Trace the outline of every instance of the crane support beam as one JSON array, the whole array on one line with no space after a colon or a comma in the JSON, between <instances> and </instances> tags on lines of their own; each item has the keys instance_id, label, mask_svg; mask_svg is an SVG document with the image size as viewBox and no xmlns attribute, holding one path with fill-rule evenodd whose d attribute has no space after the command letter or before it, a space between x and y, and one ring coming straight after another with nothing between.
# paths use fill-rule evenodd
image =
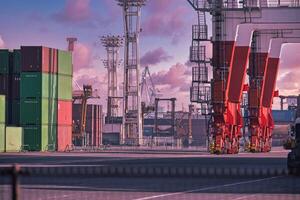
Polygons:
<instances>
[{"instance_id":1,"label":"crane support beam","mask_svg":"<svg viewBox=\"0 0 300 200\"><path fill-rule=\"evenodd\" d=\"M246 73L246 69L249 61L250 51L250 46L252 38L254 31L263 30L276 30L281 29L286 30L290 29L291 30L294 28L299 29L300 23L287 23L282 24L278 22L275 27L274 24L244 24L238 25L237 32L236 41L236 45L234 50L233 59L231 62L228 76L227 95L228 98L227 107L228 108L227 112L230 117L228 122L234 127L232 133L234 137L239 138L241 134L240 130L242 126L243 118L241 112L240 105L242 97L243 88L245 80ZM255 138L255 145L254 150L259 145ZM254 140L250 143L254 144ZM271 149L269 147L267 151ZM256 135L258 133L253 133ZM238 139L234 140L237 141Z\"/></svg>"},{"instance_id":2,"label":"crane support beam","mask_svg":"<svg viewBox=\"0 0 300 200\"><path fill-rule=\"evenodd\" d=\"M300 37L291 37L287 38L280 38L272 39L270 45L269 51L269 55L267 63L268 64L265 78L265 82L263 87L262 106L266 108L271 108L276 84L278 69L280 61L281 51L283 45L289 43L300 43Z\"/></svg>"},{"instance_id":3,"label":"crane support beam","mask_svg":"<svg viewBox=\"0 0 300 200\"><path fill-rule=\"evenodd\" d=\"M270 90L275 91L270 87L264 88L266 78L272 78L273 73L272 69L268 69L269 48L271 39L276 38L283 38L296 36L300 36L299 30L266 30L262 31L256 31L253 36L249 64L249 68L248 72L249 78L248 103L248 107L249 115L248 120L250 136L250 151L255 152L267 152L271 150L271 136L273 128L273 123L266 123L266 121L274 122L271 120L266 120L270 118L268 114L266 115L263 114L262 103L263 96L265 95L266 90L268 94ZM273 76L276 78L277 73Z\"/></svg>"},{"instance_id":4,"label":"crane support beam","mask_svg":"<svg viewBox=\"0 0 300 200\"><path fill-rule=\"evenodd\" d=\"M238 25L237 32L236 41L236 45L234 51L233 59L230 67L228 81L228 98L229 102L238 103L240 102L244 81L246 73L246 68L249 60L250 52L250 47L253 34L254 31L263 30L279 30L277 29L287 30L300 29L300 11L299 13L298 23L288 23L290 22L283 23L279 23L273 24L275 23L265 24L244 24Z\"/></svg>"},{"instance_id":5,"label":"crane support beam","mask_svg":"<svg viewBox=\"0 0 300 200\"><path fill-rule=\"evenodd\" d=\"M214 140L215 152L230 153L238 153L238 142L241 135L240 131L243 123L240 107L241 96L244 86L246 67L248 63L250 54L250 44L254 30L271 29L269 30L280 29L277 24L282 24L282 29L285 29L289 23L289 28L295 28L293 25L299 23L300 9L295 7L275 7L273 8L265 8L255 9L248 13L243 9L233 11L229 10L222 10L219 12L212 12L213 16L213 60L212 58L214 68L212 86L212 100L213 114L212 133ZM255 27L246 31L239 35L239 26L245 26L249 25ZM245 37L249 39L239 41L240 37ZM262 27L268 23L269 26ZM218 10L217 6L214 10ZM239 44L243 42L246 44Z\"/></svg>"},{"instance_id":6,"label":"crane support beam","mask_svg":"<svg viewBox=\"0 0 300 200\"><path fill-rule=\"evenodd\" d=\"M261 141L265 144L262 148L261 151L265 152L271 150L271 144L267 141L271 141L272 130L274 125L274 122L272 116L272 103L275 91L275 89L280 60L280 54L282 46L287 43L300 43L300 38L298 33L294 35L298 37L290 38L280 38L272 39L270 45L269 52L269 56L267 61L267 65L263 87L262 92L263 90L262 97L262 108L261 112L262 118L262 129L264 130L263 135L263 141Z\"/></svg>"}]
</instances>

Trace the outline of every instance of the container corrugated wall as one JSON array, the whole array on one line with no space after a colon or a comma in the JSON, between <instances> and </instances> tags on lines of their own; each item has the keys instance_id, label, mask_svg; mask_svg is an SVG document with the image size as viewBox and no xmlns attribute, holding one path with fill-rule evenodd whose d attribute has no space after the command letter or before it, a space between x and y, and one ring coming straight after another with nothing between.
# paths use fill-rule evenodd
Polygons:
<instances>
[{"instance_id":1,"label":"container corrugated wall","mask_svg":"<svg viewBox=\"0 0 300 200\"><path fill-rule=\"evenodd\" d=\"M0 94L6 95L5 106L6 113L10 114L5 116L7 124L11 126L20 126L24 127L24 136L23 143L29 149L34 151L47 150L56 150L60 146L71 145L72 125L72 69L72 57L70 52L64 51L59 51L55 49L39 46L22 46L20 50L15 50L11 52L8 50L0 50ZM57 139L57 130L61 130L62 135L59 137L64 139L60 142ZM62 102L60 108L60 113L58 113L58 100ZM5 123L3 123L4 130L5 132ZM60 128L57 126L63 126Z\"/></svg>"},{"instance_id":2,"label":"container corrugated wall","mask_svg":"<svg viewBox=\"0 0 300 200\"><path fill-rule=\"evenodd\" d=\"M22 146L23 142L23 128L21 127L6 127L6 143L5 147L6 147L5 151L8 152L17 152L21 151Z\"/></svg>"},{"instance_id":3,"label":"container corrugated wall","mask_svg":"<svg viewBox=\"0 0 300 200\"><path fill-rule=\"evenodd\" d=\"M73 72L72 59L72 54L67 51L57 50L58 63L57 61L58 67L58 110L57 133L57 147L58 151L64 151L67 147L72 145L72 76Z\"/></svg>"},{"instance_id":4,"label":"container corrugated wall","mask_svg":"<svg viewBox=\"0 0 300 200\"><path fill-rule=\"evenodd\" d=\"M57 141L57 100L58 88L57 86L58 82L57 77L57 50L45 47L21 47L21 72L20 107L20 123L24 128L24 145L28 145L29 150L40 151L55 150Z\"/></svg>"},{"instance_id":5,"label":"container corrugated wall","mask_svg":"<svg viewBox=\"0 0 300 200\"><path fill-rule=\"evenodd\" d=\"M5 130L6 114L6 97L4 95L0 95L0 152L4 152L5 150Z\"/></svg>"},{"instance_id":6,"label":"container corrugated wall","mask_svg":"<svg viewBox=\"0 0 300 200\"><path fill-rule=\"evenodd\" d=\"M0 52L0 74L9 74L9 73L10 66L9 68L10 61L9 63L10 54L9 50L3 49L1 49Z\"/></svg>"},{"instance_id":7,"label":"container corrugated wall","mask_svg":"<svg viewBox=\"0 0 300 200\"><path fill-rule=\"evenodd\" d=\"M0 52L0 95L5 95L5 117L7 122L9 118L8 113L9 115L9 106L10 108L9 102L10 92L9 85L10 77L9 73L10 69L10 54L9 50L5 49L1 49Z\"/></svg>"},{"instance_id":8,"label":"container corrugated wall","mask_svg":"<svg viewBox=\"0 0 300 200\"><path fill-rule=\"evenodd\" d=\"M282 123L291 123L295 121L296 111L294 110L272 110L272 115L275 122Z\"/></svg>"},{"instance_id":9,"label":"container corrugated wall","mask_svg":"<svg viewBox=\"0 0 300 200\"><path fill-rule=\"evenodd\" d=\"M20 114L19 116L20 110L20 82L21 76L20 78L21 66L21 51L19 50L15 50L11 52L10 51L9 71L9 75L8 88L9 92L8 97L8 107L7 124L10 126L19 126L20 124Z\"/></svg>"},{"instance_id":10,"label":"container corrugated wall","mask_svg":"<svg viewBox=\"0 0 300 200\"><path fill-rule=\"evenodd\" d=\"M87 105L87 118L86 125L87 141L87 145L94 146L98 146L101 144L102 138L101 139L102 133L102 128L103 130L102 123L102 117L103 115L102 110L102 106L100 105ZM80 125L81 121L81 104L73 104L73 121L78 122L77 124ZM80 144L80 140L75 143Z\"/></svg>"}]
</instances>

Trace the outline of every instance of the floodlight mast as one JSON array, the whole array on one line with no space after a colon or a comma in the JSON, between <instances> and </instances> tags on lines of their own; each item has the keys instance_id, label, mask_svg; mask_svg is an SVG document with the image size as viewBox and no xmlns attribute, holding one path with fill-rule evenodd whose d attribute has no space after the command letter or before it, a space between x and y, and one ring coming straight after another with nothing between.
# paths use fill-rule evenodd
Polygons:
<instances>
[{"instance_id":1,"label":"floodlight mast","mask_svg":"<svg viewBox=\"0 0 300 200\"><path fill-rule=\"evenodd\" d=\"M142 144L142 133L143 129L142 124L141 99L140 90L140 64L139 41L139 36L141 31L140 24L141 11L141 7L145 5L146 0L117 0L119 6L123 7L124 30L125 34L124 57L124 70L123 111L123 132L122 139L123 143L129 143L134 145L138 145Z\"/></svg>"}]
</instances>

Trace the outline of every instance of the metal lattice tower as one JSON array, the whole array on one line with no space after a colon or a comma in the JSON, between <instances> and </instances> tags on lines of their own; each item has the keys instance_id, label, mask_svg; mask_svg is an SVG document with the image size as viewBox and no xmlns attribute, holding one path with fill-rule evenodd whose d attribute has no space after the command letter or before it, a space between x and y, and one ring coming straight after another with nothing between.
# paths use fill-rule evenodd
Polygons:
<instances>
[{"instance_id":1,"label":"metal lattice tower","mask_svg":"<svg viewBox=\"0 0 300 200\"><path fill-rule=\"evenodd\" d=\"M141 11L141 7L145 5L146 0L116 0L123 9L124 27L125 36L124 59L124 72L123 113L123 133L122 140L127 143L128 142L135 145L142 143L142 133L143 129L142 125L141 106L140 83L140 75L139 40L139 35L141 31L140 24Z\"/></svg>"},{"instance_id":2,"label":"metal lattice tower","mask_svg":"<svg viewBox=\"0 0 300 200\"><path fill-rule=\"evenodd\" d=\"M207 135L207 139L209 142L209 131L210 127L209 125L211 120L211 116L209 116L211 113L211 89L210 82L208 76L208 66L210 62L206 55L206 47L205 42L211 41L208 37L208 27L206 19L206 13L209 6L208 1L192 0L187 0L197 12L197 24L192 26L192 44L190 48L190 62L194 64L192 68L192 84L190 92L190 101L193 102L198 103L200 107L201 114L205 116L205 120Z\"/></svg>"},{"instance_id":3,"label":"metal lattice tower","mask_svg":"<svg viewBox=\"0 0 300 200\"><path fill-rule=\"evenodd\" d=\"M119 104L118 91L117 70L120 64L119 56L119 52L120 48L123 44L123 37L119 36L103 36L102 38L101 36L101 41L107 52L107 59L103 61L104 65L107 69L108 75L108 88L107 113L107 117L114 117L118 116L119 112Z\"/></svg>"},{"instance_id":4,"label":"metal lattice tower","mask_svg":"<svg viewBox=\"0 0 300 200\"><path fill-rule=\"evenodd\" d=\"M202 114L206 115L209 113L210 97L210 84L208 78L208 69L209 61L206 56L206 46L204 42L210 41L208 37L208 28L206 20L206 15L205 11L201 10L197 10L198 20L198 24L192 26L192 44L190 48L190 60L194 65L192 68L192 82L191 93L190 97L191 102L195 102L200 104ZM196 1L189 3L195 3L198 8L200 3L201 2Z\"/></svg>"},{"instance_id":5,"label":"metal lattice tower","mask_svg":"<svg viewBox=\"0 0 300 200\"><path fill-rule=\"evenodd\" d=\"M157 91L155 87L154 83L152 79L150 71L148 66L146 66L142 74L141 91L141 95L142 101L143 101L149 106L154 106L155 102L155 98L157 97Z\"/></svg>"}]
</instances>

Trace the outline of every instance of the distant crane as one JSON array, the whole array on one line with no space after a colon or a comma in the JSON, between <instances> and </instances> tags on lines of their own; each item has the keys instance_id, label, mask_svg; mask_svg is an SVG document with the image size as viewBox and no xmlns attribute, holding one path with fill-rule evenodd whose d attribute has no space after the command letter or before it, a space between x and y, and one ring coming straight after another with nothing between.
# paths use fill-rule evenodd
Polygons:
<instances>
[{"instance_id":1,"label":"distant crane","mask_svg":"<svg viewBox=\"0 0 300 200\"><path fill-rule=\"evenodd\" d=\"M73 91L73 103L77 100L81 100L81 122L78 126L75 121L73 124L73 137L82 138L83 144L84 144L86 126L87 106L87 100L91 98L101 98L98 96L93 96L93 92L94 93L91 85L83 85L83 88L81 88L77 81L73 79L73 81L77 87L78 87L79 91ZM66 39L68 43L68 49L66 49L72 53L73 53L74 49L75 43L77 40L77 38L73 37L69 37ZM80 126L79 127L79 128L76 127Z\"/></svg>"},{"instance_id":2,"label":"distant crane","mask_svg":"<svg viewBox=\"0 0 300 200\"><path fill-rule=\"evenodd\" d=\"M141 87L141 91L142 101L148 106L154 106L155 102L155 98L159 95L157 93L159 92L156 88L154 83L148 66L147 65L144 69L144 70L142 73Z\"/></svg>"},{"instance_id":3,"label":"distant crane","mask_svg":"<svg viewBox=\"0 0 300 200\"><path fill-rule=\"evenodd\" d=\"M87 100L93 98L101 98L98 96L93 96L94 91L93 90L91 85L83 85L83 90L81 91L77 91L73 92L73 102L75 102L77 100L81 100L81 119L80 124L76 124L76 122L73 123L73 137L82 139L82 143L85 144L86 132L86 125L87 107Z\"/></svg>"}]
</instances>

